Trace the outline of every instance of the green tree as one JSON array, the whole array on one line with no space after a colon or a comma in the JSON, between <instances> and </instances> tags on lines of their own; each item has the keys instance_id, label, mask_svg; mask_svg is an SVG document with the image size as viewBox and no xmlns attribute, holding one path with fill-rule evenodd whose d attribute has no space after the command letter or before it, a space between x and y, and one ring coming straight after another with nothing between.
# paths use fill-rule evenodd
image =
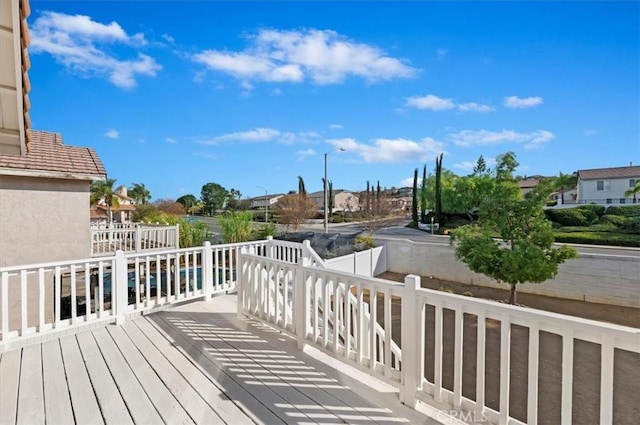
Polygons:
<instances>
[{"instance_id":1,"label":"green tree","mask_svg":"<svg viewBox=\"0 0 640 425\"><path fill-rule=\"evenodd\" d=\"M247 203L241 200L242 195L240 191L233 188L227 192L227 196L225 204L227 211L236 211L249 209L245 207L247 207Z\"/></svg>"},{"instance_id":2,"label":"green tree","mask_svg":"<svg viewBox=\"0 0 640 425\"><path fill-rule=\"evenodd\" d=\"M443 222L442 197L442 164L443 154L440 154L439 157L436 157L436 165L435 188L435 200L434 217L436 222L442 224Z\"/></svg>"},{"instance_id":3,"label":"green tree","mask_svg":"<svg viewBox=\"0 0 640 425\"><path fill-rule=\"evenodd\" d=\"M227 190L222 186L216 183L211 182L204 185L201 190L201 200L204 205L204 214L212 215L223 208L227 199Z\"/></svg>"},{"instance_id":4,"label":"green tree","mask_svg":"<svg viewBox=\"0 0 640 425\"><path fill-rule=\"evenodd\" d=\"M539 283L557 276L559 265L569 259L577 257L576 250L566 246L554 247L554 237L550 222L544 217L543 205L552 188L548 182L544 182L522 199L513 172L518 164L513 153L509 152L497 158L496 178L493 194L481 205L479 222L457 228L451 232L451 244L455 246L455 257L466 263L471 270L510 285L509 303L516 304L516 285L522 282Z\"/></svg>"},{"instance_id":5,"label":"green tree","mask_svg":"<svg viewBox=\"0 0 640 425\"><path fill-rule=\"evenodd\" d=\"M418 189L418 168L414 168L414 174L412 192L412 220L415 225L419 224L418 223L418 193L417 195Z\"/></svg>"},{"instance_id":6,"label":"green tree","mask_svg":"<svg viewBox=\"0 0 640 425\"><path fill-rule=\"evenodd\" d=\"M151 198L151 194L149 190L145 186L145 185L140 183L136 183L131 186L128 190L128 194L134 201L136 205L143 205L148 204Z\"/></svg>"},{"instance_id":7,"label":"green tree","mask_svg":"<svg viewBox=\"0 0 640 425\"><path fill-rule=\"evenodd\" d=\"M182 204L187 212L187 213L192 214L193 212L193 208L197 205L198 201L196 197L192 194L188 194L182 196L175 201L181 204Z\"/></svg>"},{"instance_id":8,"label":"green tree","mask_svg":"<svg viewBox=\"0 0 640 425\"><path fill-rule=\"evenodd\" d=\"M299 193L302 197L306 198L307 193L306 190L304 180L302 176L298 176L298 195Z\"/></svg>"},{"instance_id":9,"label":"green tree","mask_svg":"<svg viewBox=\"0 0 640 425\"><path fill-rule=\"evenodd\" d=\"M474 166L472 175L476 176L481 175L487 175L490 173L490 169L487 167L486 162L482 155L480 155L475 166Z\"/></svg>"},{"instance_id":10,"label":"green tree","mask_svg":"<svg viewBox=\"0 0 640 425\"><path fill-rule=\"evenodd\" d=\"M427 221L427 168L426 163L423 168L423 172L421 185L420 196L420 206L421 222L426 223Z\"/></svg>"},{"instance_id":11,"label":"green tree","mask_svg":"<svg viewBox=\"0 0 640 425\"><path fill-rule=\"evenodd\" d=\"M111 224L113 219L112 209L118 210L119 204L117 190L114 186L117 179L107 179L104 181L93 181L90 186L90 201L92 205L102 204L106 207L108 216L108 223Z\"/></svg>"},{"instance_id":12,"label":"green tree","mask_svg":"<svg viewBox=\"0 0 640 425\"><path fill-rule=\"evenodd\" d=\"M633 204L637 203L637 194L640 193L640 179L636 179L638 180L635 180L635 186L631 188L624 192L624 196L627 197L633 197Z\"/></svg>"},{"instance_id":13,"label":"green tree","mask_svg":"<svg viewBox=\"0 0 640 425\"><path fill-rule=\"evenodd\" d=\"M553 184L554 188L560 192L561 198L561 203L564 204L564 191L573 189L576 187L578 178L576 173L570 174L564 174L560 171L559 176L553 179Z\"/></svg>"}]
</instances>

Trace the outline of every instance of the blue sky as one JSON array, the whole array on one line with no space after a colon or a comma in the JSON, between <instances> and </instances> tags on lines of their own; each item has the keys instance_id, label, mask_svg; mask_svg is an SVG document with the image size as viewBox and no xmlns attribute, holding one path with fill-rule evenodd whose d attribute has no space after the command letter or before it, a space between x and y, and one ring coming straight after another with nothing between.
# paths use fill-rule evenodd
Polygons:
<instances>
[{"instance_id":1,"label":"blue sky","mask_svg":"<svg viewBox=\"0 0 640 425\"><path fill-rule=\"evenodd\" d=\"M31 115L34 128L62 133L66 144L94 147L117 184L144 183L155 198L176 198L189 192L199 196L201 187L209 181L240 190L245 198L297 189L297 175L303 176L308 191L321 190L325 153L329 153L329 178L336 188L363 190L367 180L389 187L409 184L415 167L434 169L436 154L444 153L444 167L464 176L481 154L490 162L501 153L514 150L521 165L518 173L552 175L586 169L640 164L640 2L381 2L61 1L31 0Z\"/></svg>"}]
</instances>

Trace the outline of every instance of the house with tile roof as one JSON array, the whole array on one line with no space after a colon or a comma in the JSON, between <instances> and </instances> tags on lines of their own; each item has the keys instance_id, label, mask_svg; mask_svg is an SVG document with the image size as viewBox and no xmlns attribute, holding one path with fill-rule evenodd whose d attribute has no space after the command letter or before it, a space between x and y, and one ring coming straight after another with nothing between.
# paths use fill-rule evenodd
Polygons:
<instances>
[{"instance_id":1,"label":"house with tile roof","mask_svg":"<svg viewBox=\"0 0 640 425\"><path fill-rule=\"evenodd\" d=\"M333 212L342 211L357 211L359 208L359 197L354 193L347 190L339 189L333 191ZM316 203L321 211L324 211L324 191L318 191L307 194L307 198Z\"/></svg>"},{"instance_id":2,"label":"house with tile roof","mask_svg":"<svg viewBox=\"0 0 640 425\"><path fill-rule=\"evenodd\" d=\"M582 204L588 204L592 203L601 204L627 204L633 202L633 197L625 197L624 193L635 186L636 182L640 179L640 166L633 166L631 163L628 167L620 167L578 170L578 190L577 203Z\"/></svg>"},{"instance_id":3,"label":"house with tile roof","mask_svg":"<svg viewBox=\"0 0 640 425\"><path fill-rule=\"evenodd\" d=\"M28 97L30 85L27 73L30 65L27 49L30 40L25 18L30 14L28 0L1 0L0 5L0 64L0 134L0 267L29 263L40 263L87 257L91 253L90 232L89 188L92 180L104 180L106 176L105 168L93 149L65 145L61 134L32 130L28 112L30 105Z\"/></svg>"}]
</instances>

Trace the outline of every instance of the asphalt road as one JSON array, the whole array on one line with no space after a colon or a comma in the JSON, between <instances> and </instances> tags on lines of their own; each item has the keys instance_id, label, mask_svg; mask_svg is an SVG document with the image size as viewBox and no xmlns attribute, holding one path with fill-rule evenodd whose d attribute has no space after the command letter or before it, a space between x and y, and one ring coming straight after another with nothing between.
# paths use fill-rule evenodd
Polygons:
<instances>
[{"instance_id":1,"label":"asphalt road","mask_svg":"<svg viewBox=\"0 0 640 425\"><path fill-rule=\"evenodd\" d=\"M406 239L416 242L426 242L444 245L449 245L449 237L440 235L432 235L427 232L411 228L407 228L402 226L396 226L379 230L374 233L375 237L381 239L387 238ZM577 245L567 244L576 248L580 254L584 254L608 256L616 256L636 258L640 260L640 248L615 247L601 246ZM329 224L328 233L337 233L348 234L359 233L365 229L359 224L353 223L347 224ZM220 235L221 231L220 226L214 218L206 217L198 217L198 219L207 223L209 227L209 232L216 236ZM323 232L323 224L307 224L299 228L298 231L303 232Z\"/></svg>"}]
</instances>

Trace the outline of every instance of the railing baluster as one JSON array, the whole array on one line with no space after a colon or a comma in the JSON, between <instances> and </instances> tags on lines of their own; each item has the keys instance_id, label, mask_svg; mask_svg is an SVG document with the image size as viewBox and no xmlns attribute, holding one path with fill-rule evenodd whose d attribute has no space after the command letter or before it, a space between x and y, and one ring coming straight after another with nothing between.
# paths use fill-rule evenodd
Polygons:
<instances>
[{"instance_id":1,"label":"railing baluster","mask_svg":"<svg viewBox=\"0 0 640 425\"><path fill-rule=\"evenodd\" d=\"M311 286L311 304L313 312L313 342L316 343L318 342L319 334L319 311L318 292L318 288L320 277L314 273L313 275Z\"/></svg>"},{"instance_id":2,"label":"railing baluster","mask_svg":"<svg viewBox=\"0 0 640 425\"><path fill-rule=\"evenodd\" d=\"M441 401L442 397L442 352L443 348L442 327L443 311L441 301L436 300L434 305L435 309L434 355L434 397L436 401Z\"/></svg>"},{"instance_id":3,"label":"railing baluster","mask_svg":"<svg viewBox=\"0 0 640 425\"><path fill-rule=\"evenodd\" d=\"M333 334L332 343L333 347L332 350L334 353L338 352L339 341L340 327L340 312L342 308L340 297L338 280L334 278L333 283Z\"/></svg>"},{"instance_id":4,"label":"railing baluster","mask_svg":"<svg viewBox=\"0 0 640 425\"><path fill-rule=\"evenodd\" d=\"M38 314L39 318L38 329L40 331L44 330L45 324L45 282L44 284L45 276L45 270L42 266L38 270L38 289L39 297Z\"/></svg>"},{"instance_id":5,"label":"railing baluster","mask_svg":"<svg viewBox=\"0 0 640 425\"><path fill-rule=\"evenodd\" d=\"M25 335L27 331L28 325L28 313L27 308L28 304L27 293L27 270L20 270L20 283L21 305L21 335Z\"/></svg>"},{"instance_id":6,"label":"railing baluster","mask_svg":"<svg viewBox=\"0 0 640 425\"><path fill-rule=\"evenodd\" d=\"M484 311L477 315L477 325L476 374L476 412L480 418L484 414L485 398L485 365L486 343L486 319Z\"/></svg>"},{"instance_id":7,"label":"railing baluster","mask_svg":"<svg viewBox=\"0 0 640 425\"><path fill-rule=\"evenodd\" d=\"M376 344L377 334L376 330L377 318L377 296L378 298L377 288L374 286L369 289L369 303L370 307L369 322L370 345L369 349L370 369L375 372L376 360L376 353L377 349Z\"/></svg>"},{"instance_id":8,"label":"railing baluster","mask_svg":"<svg viewBox=\"0 0 640 425\"><path fill-rule=\"evenodd\" d=\"M537 324L532 324L529 328L529 339L528 362L528 390L527 413L527 423L534 424L538 422L537 414L538 408L538 381L539 359L539 332Z\"/></svg>"},{"instance_id":9,"label":"railing baluster","mask_svg":"<svg viewBox=\"0 0 640 425\"><path fill-rule=\"evenodd\" d=\"M458 306L455 311L454 351L454 400L453 404L455 409L460 409L462 401L462 380L463 366L462 362L463 344L463 325L464 313L461 306Z\"/></svg>"},{"instance_id":10,"label":"railing baluster","mask_svg":"<svg viewBox=\"0 0 640 425\"><path fill-rule=\"evenodd\" d=\"M561 417L561 422L564 424L570 424L572 421L572 403L573 381L573 361L574 341L572 331L565 331L562 336L563 345L562 358L562 376Z\"/></svg>"},{"instance_id":11,"label":"railing baluster","mask_svg":"<svg viewBox=\"0 0 640 425\"><path fill-rule=\"evenodd\" d=\"M2 335L2 339L3 341L8 339L9 325L9 302L8 298L9 274L8 272L2 272L1 281L1 288L0 288L2 300L1 311L2 325L1 323Z\"/></svg>"},{"instance_id":12,"label":"railing baluster","mask_svg":"<svg viewBox=\"0 0 640 425\"><path fill-rule=\"evenodd\" d=\"M392 305L392 300L390 288L386 288L384 294L384 333L385 331L384 340L384 373L387 378L391 377L391 369L392 367L391 358L392 324L392 315L391 311Z\"/></svg>"},{"instance_id":13,"label":"railing baluster","mask_svg":"<svg viewBox=\"0 0 640 425\"><path fill-rule=\"evenodd\" d=\"M605 335L601 344L601 374L600 397L600 424L608 424L613 423L613 399L614 393L613 388L615 359L613 342L611 337Z\"/></svg>"},{"instance_id":14,"label":"railing baluster","mask_svg":"<svg viewBox=\"0 0 640 425\"><path fill-rule=\"evenodd\" d=\"M76 269L76 265L72 264L70 267L70 271L71 293L71 324L75 324L77 316L77 288L76 286L77 282Z\"/></svg>"},{"instance_id":15,"label":"railing baluster","mask_svg":"<svg viewBox=\"0 0 640 425\"><path fill-rule=\"evenodd\" d=\"M329 290L331 286L331 281L328 275L325 275L322 284L321 282L322 287L323 303L323 346L325 349L328 345L329 340L328 340L330 308L330 299Z\"/></svg>"},{"instance_id":16,"label":"railing baluster","mask_svg":"<svg viewBox=\"0 0 640 425\"><path fill-rule=\"evenodd\" d=\"M104 313L104 266L102 261L98 261L98 295L99 299L97 301L98 305L96 309L99 310L99 315L98 317L102 318ZM56 283L59 279L59 270L57 267L56 274ZM56 295L57 299L59 296L59 289L58 291L58 295Z\"/></svg>"},{"instance_id":17,"label":"railing baluster","mask_svg":"<svg viewBox=\"0 0 640 425\"><path fill-rule=\"evenodd\" d=\"M140 308L141 301L140 296L140 258L136 256L134 264L135 271L134 269L134 284L135 298L135 302L136 310L139 310Z\"/></svg>"},{"instance_id":18,"label":"railing baluster","mask_svg":"<svg viewBox=\"0 0 640 425\"><path fill-rule=\"evenodd\" d=\"M357 324L358 333L357 340L357 362L360 366L363 362L364 356L365 328L364 317L363 289L359 280L356 282L357 294L357 317L358 315Z\"/></svg>"},{"instance_id":19,"label":"railing baluster","mask_svg":"<svg viewBox=\"0 0 640 425\"><path fill-rule=\"evenodd\" d=\"M501 321L500 366L500 383L499 406L499 425L507 425L509 416L509 398L510 376L510 356L511 346L510 342L511 330L511 324L508 316L504 315Z\"/></svg>"},{"instance_id":20,"label":"railing baluster","mask_svg":"<svg viewBox=\"0 0 640 425\"><path fill-rule=\"evenodd\" d=\"M345 326L344 330L345 348L345 357L349 360L351 350L352 324L352 319L351 297L349 296L351 292L351 285L348 279L345 283L345 293L344 297L345 311Z\"/></svg>"}]
</instances>

